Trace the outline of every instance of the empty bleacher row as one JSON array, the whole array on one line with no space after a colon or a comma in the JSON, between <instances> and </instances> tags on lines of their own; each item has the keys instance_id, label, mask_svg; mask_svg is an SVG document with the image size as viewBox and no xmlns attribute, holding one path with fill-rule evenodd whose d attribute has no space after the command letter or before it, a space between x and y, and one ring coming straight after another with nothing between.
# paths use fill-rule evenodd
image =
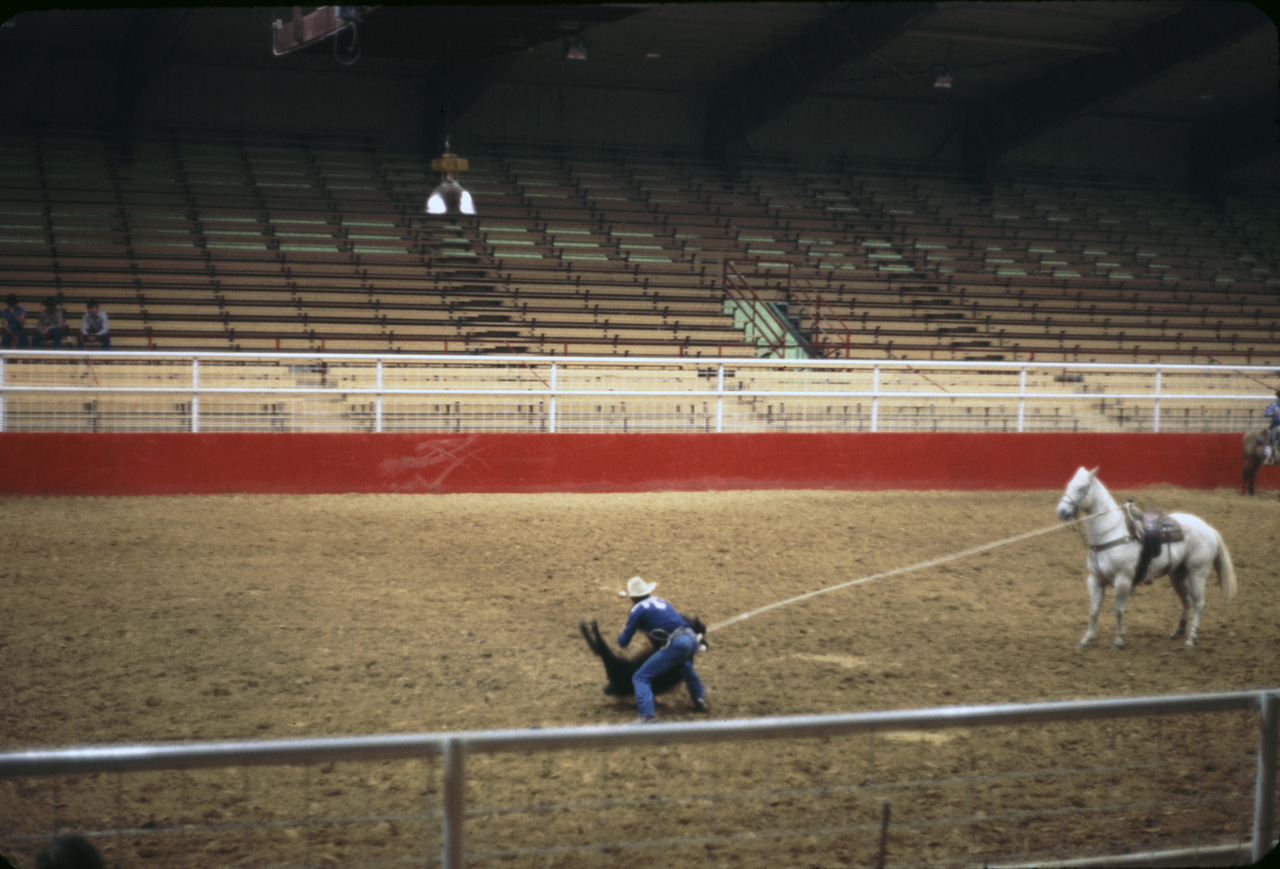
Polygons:
<instances>
[{"instance_id":1,"label":"empty bleacher row","mask_svg":"<svg viewBox=\"0 0 1280 869\"><path fill-rule=\"evenodd\" d=\"M1223 211L1168 188L1084 178L1028 177L987 187L948 173L888 168L819 173L772 164L744 168L734 180L698 158L590 152L568 153L495 142L463 178L480 205L480 217L438 219L421 214L423 198L436 181L426 158L386 152L356 139L270 138L184 132L164 141L135 143L129 154L94 137L0 136L0 280L34 312L45 296L58 296L73 322L91 297L111 314L116 346L165 349L754 356L762 351L735 320L722 291L725 260L732 260L765 300L782 303L817 350L828 355L1124 361L1248 361L1273 355L1280 286L1274 208L1268 201L1236 201Z\"/></svg>"}]
</instances>

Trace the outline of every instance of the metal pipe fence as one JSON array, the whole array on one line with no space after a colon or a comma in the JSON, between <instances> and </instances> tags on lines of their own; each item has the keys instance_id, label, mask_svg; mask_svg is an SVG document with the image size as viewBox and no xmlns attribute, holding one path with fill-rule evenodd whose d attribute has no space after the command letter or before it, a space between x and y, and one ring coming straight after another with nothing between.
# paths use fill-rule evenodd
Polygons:
<instances>
[{"instance_id":1,"label":"metal pipe fence","mask_svg":"<svg viewBox=\"0 0 1280 869\"><path fill-rule=\"evenodd\" d=\"M1273 371L1262 366L1002 362L998 361L678 359L672 358L333 354L25 351L0 351L0 431L365 432L837 432L841 431L1188 432L1244 431L1263 424L1261 411L1271 399Z\"/></svg>"},{"instance_id":2,"label":"metal pipe fence","mask_svg":"<svg viewBox=\"0 0 1280 869\"><path fill-rule=\"evenodd\" d=\"M1279 690L1085 700L680 723L205 743L88 746L0 752L0 854L32 853L56 832L73 831L92 838L111 865L291 866L524 866L705 865L940 866L1236 865L1258 861L1275 846Z\"/></svg>"}]
</instances>

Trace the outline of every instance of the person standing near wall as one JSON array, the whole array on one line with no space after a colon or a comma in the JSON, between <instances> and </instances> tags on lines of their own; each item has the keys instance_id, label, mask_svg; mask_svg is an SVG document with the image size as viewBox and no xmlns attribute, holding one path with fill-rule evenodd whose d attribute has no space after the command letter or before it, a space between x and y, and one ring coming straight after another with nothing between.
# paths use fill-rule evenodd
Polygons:
<instances>
[{"instance_id":1,"label":"person standing near wall","mask_svg":"<svg viewBox=\"0 0 1280 869\"><path fill-rule=\"evenodd\" d=\"M1264 465L1275 465L1277 460L1276 449L1277 431L1280 430L1280 390L1276 390L1275 395L1276 399L1269 404L1264 412L1264 417L1269 420L1268 438L1264 451Z\"/></svg>"}]
</instances>

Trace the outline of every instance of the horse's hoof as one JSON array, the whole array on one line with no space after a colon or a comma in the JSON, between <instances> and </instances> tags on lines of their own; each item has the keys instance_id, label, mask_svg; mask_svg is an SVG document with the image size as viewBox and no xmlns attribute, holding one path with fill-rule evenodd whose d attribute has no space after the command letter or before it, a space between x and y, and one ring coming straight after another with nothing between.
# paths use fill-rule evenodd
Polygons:
<instances>
[{"instance_id":1,"label":"horse's hoof","mask_svg":"<svg viewBox=\"0 0 1280 869\"><path fill-rule=\"evenodd\" d=\"M1115 641L1111 644L1111 648L1117 650L1123 650L1125 647L1124 643L1120 641Z\"/></svg>"}]
</instances>

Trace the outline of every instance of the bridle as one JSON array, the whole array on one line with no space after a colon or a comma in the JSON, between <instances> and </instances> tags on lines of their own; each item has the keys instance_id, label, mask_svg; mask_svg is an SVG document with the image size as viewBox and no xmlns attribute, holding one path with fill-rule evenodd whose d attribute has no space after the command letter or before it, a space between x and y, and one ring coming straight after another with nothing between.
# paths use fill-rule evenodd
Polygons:
<instances>
[{"instance_id":1,"label":"bridle","mask_svg":"<svg viewBox=\"0 0 1280 869\"><path fill-rule=\"evenodd\" d=\"M1084 492L1077 498L1073 498L1070 492L1065 492L1062 499L1070 506L1075 522L1076 529L1090 550L1096 553L1110 549L1130 541L1132 537L1127 532L1124 536L1099 544L1090 543L1087 534L1083 527L1085 520L1094 516L1099 516L1104 514L1088 514L1081 516L1079 498L1083 498ZM1109 510L1105 512L1113 512Z\"/></svg>"}]
</instances>

